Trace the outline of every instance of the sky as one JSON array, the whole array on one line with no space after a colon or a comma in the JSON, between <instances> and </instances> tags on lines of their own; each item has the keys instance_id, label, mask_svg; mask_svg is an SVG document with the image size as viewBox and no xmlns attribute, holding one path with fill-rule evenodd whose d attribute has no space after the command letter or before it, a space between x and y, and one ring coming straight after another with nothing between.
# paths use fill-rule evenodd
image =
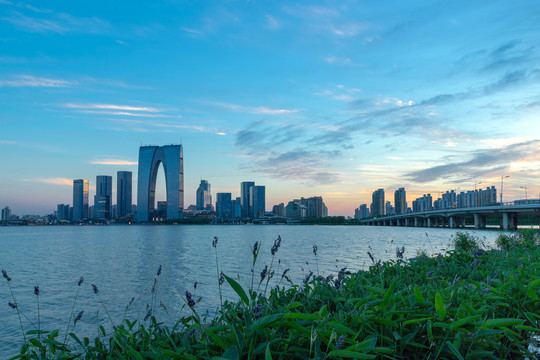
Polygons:
<instances>
[{"instance_id":1,"label":"sky","mask_svg":"<svg viewBox=\"0 0 540 360\"><path fill-rule=\"evenodd\" d=\"M504 201L540 195L540 5L537 0L499 1L237 1L64 1L28 2L0 0L0 207L9 206L15 215L52 213L59 203L72 203L72 180L89 179L91 205L97 175L111 175L116 182L116 171L133 171L135 203L139 145L183 144L186 206L195 203L195 193L201 178L210 181L214 202L218 191L239 196L240 181L252 181L266 186L266 208L301 197L323 196L330 215L352 215L361 203L370 203L373 190L383 188L389 201L398 187L406 187L408 203L428 192L436 199L443 190L463 191L494 185L500 190L501 176L510 176L504 179ZM165 200L163 173L159 175L157 200Z\"/></svg>"}]
</instances>

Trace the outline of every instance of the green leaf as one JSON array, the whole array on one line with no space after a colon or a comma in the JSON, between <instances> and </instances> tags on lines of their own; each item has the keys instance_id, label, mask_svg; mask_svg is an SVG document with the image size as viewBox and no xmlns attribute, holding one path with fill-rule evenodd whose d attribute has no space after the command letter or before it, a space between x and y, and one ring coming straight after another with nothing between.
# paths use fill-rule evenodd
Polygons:
<instances>
[{"instance_id":1,"label":"green leaf","mask_svg":"<svg viewBox=\"0 0 540 360\"><path fill-rule=\"evenodd\" d=\"M389 303L391 297L397 285L397 280L394 280L385 293L383 300L383 303L387 306Z\"/></svg>"},{"instance_id":2,"label":"green leaf","mask_svg":"<svg viewBox=\"0 0 540 360\"><path fill-rule=\"evenodd\" d=\"M525 321L525 320L509 318L501 318L497 319L491 319L487 320L483 323L481 327L482 329L491 328L498 328L512 326L518 325L522 325Z\"/></svg>"},{"instance_id":3,"label":"green leaf","mask_svg":"<svg viewBox=\"0 0 540 360\"><path fill-rule=\"evenodd\" d=\"M233 360L238 360L240 357L238 349L235 345L231 345L222 355L223 360L224 359Z\"/></svg>"},{"instance_id":4,"label":"green leaf","mask_svg":"<svg viewBox=\"0 0 540 360\"><path fill-rule=\"evenodd\" d=\"M322 317L326 316L328 312L327 307L327 305L324 305L319 311L319 315Z\"/></svg>"},{"instance_id":5,"label":"green leaf","mask_svg":"<svg viewBox=\"0 0 540 360\"><path fill-rule=\"evenodd\" d=\"M328 354L329 357L342 357L346 358L363 359L372 359L376 358L376 355L373 355L346 350L334 350L329 353Z\"/></svg>"},{"instance_id":6,"label":"green leaf","mask_svg":"<svg viewBox=\"0 0 540 360\"><path fill-rule=\"evenodd\" d=\"M270 344L268 344L266 348L265 355L265 360L272 360L272 358L270 348Z\"/></svg>"},{"instance_id":7,"label":"green leaf","mask_svg":"<svg viewBox=\"0 0 540 360\"><path fill-rule=\"evenodd\" d=\"M473 325L477 323L478 322L474 321L478 319L482 316L478 315L472 315L459 320L452 323L451 326L452 329L455 329L462 326L467 325Z\"/></svg>"},{"instance_id":8,"label":"green leaf","mask_svg":"<svg viewBox=\"0 0 540 360\"><path fill-rule=\"evenodd\" d=\"M240 297L243 302L244 302L246 306L249 306L249 299L243 288L235 280L231 278L226 275L224 275L225 278L229 284L233 289Z\"/></svg>"},{"instance_id":9,"label":"green leaf","mask_svg":"<svg viewBox=\"0 0 540 360\"><path fill-rule=\"evenodd\" d=\"M454 345L454 344L449 341L447 341L446 344L449 348L450 350L458 359L463 360L464 360L463 356L461 355L459 351Z\"/></svg>"},{"instance_id":10,"label":"green leaf","mask_svg":"<svg viewBox=\"0 0 540 360\"><path fill-rule=\"evenodd\" d=\"M257 329L266 327L282 319L284 315L285 314L274 314L272 315L268 315L263 317L259 319L253 323L253 329Z\"/></svg>"},{"instance_id":11,"label":"green leaf","mask_svg":"<svg viewBox=\"0 0 540 360\"><path fill-rule=\"evenodd\" d=\"M446 313L447 313L445 305L442 297L439 292L437 292L435 298L435 308L438 316L442 321L446 317Z\"/></svg>"},{"instance_id":12,"label":"green leaf","mask_svg":"<svg viewBox=\"0 0 540 360\"><path fill-rule=\"evenodd\" d=\"M414 295L416 303L424 303L425 301L425 299L420 290L417 285L416 287L415 285L414 291Z\"/></svg>"},{"instance_id":13,"label":"green leaf","mask_svg":"<svg viewBox=\"0 0 540 360\"><path fill-rule=\"evenodd\" d=\"M295 319L309 321L319 320L320 318L321 317L317 314L313 314L295 313L288 313L284 314L284 316L285 319Z\"/></svg>"},{"instance_id":14,"label":"green leaf","mask_svg":"<svg viewBox=\"0 0 540 360\"><path fill-rule=\"evenodd\" d=\"M426 321L432 319L432 317L424 317L426 318L413 319L404 321L403 324L405 326L411 324L413 324Z\"/></svg>"},{"instance_id":15,"label":"green leaf","mask_svg":"<svg viewBox=\"0 0 540 360\"><path fill-rule=\"evenodd\" d=\"M292 303L286 306L285 308L289 310L292 309L299 307L303 305L301 302L292 302Z\"/></svg>"},{"instance_id":16,"label":"green leaf","mask_svg":"<svg viewBox=\"0 0 540 360\"><path fill-rule=\"evenodd\" d=\"M346 333L351 335L355 335L356 333L347 327L336 321L331 321L327 324L330 326L334 328L338 334L341 334Z\"/></svg>"},{"instance_id":17,"label":"green leaf","mask_svg":"<svg viewBox=\"0 0 540 360\"><path fill-rule=\"evenodd\" d=\"M528 286L529 288L533 288L539 286L540 286L540 279L535 279L537 280L533 280L531 283L530 282Z\"/></svg>"}]
</instances>

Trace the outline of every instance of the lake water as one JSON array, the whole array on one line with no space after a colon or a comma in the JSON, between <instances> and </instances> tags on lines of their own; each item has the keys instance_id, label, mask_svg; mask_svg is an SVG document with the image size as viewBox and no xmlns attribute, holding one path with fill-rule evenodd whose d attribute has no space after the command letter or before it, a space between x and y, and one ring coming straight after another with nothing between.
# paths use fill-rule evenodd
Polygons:
<instances>
[{"instance_id":1,"label":"lake water","mask_svg":"<svg viewBox=\"0 0 540 360\"><path fill-rule=\"evenodd\" d=\"M280 281L283 270L290 268L289 274L295 283L300 283L310 271L324 276L335 274L344 267L351 271L363 270L372 263L366 252L371 252L375 258L385 260L395 258L395 247L405 246L405 258L415 257L418 250L434 253L448 248L456 229L349 226L219 225L211 226L182 225L176 226L104 226L0 227L0 268L5 269L12 279L10 283L22 313L29 319L23 318L24 331L33 329L32 321L37 327L37 307L34 286L39 285L41 329L60 329L63 335L68 324L80 277L84 276L74 312L85 311L74 332L84 336L97 336L97 325L112 326L104 310L103 303L115 323L120 323L130 299L136 299L127 311L127 318L142 320L146 313L146 307L152 298L151 292L158 267L162 264L162 272L158 279L156 303L163 302L172 318L158 305L155 314L159 321L169 322L189 313L182 298L187 290L202 300L195 306L199 313L212 312L219 306L215 251L211 244L215 235L219 238L217 249L220 270L246 287L250 287L252 256L250 248L257 241L263 245L255 268L256 284L264 266L270 264L272 258L270 250L278 234L282 239L281 246L275 257L274 265L275 275L269 284L276 285ZM7 306L13 300L6 280L0 277L0 359L15 355L22 343L22 335L16 311ZM486 245L493 244L498 232L491 230L466 230L484 241ZM224 298L236 300L237 297L225 282L223 288ZM99 297L93 293L91 284L95 284L99 290ZM318 248L316 260L313 250L315 243Z\"/></svg>"}]
</instances>

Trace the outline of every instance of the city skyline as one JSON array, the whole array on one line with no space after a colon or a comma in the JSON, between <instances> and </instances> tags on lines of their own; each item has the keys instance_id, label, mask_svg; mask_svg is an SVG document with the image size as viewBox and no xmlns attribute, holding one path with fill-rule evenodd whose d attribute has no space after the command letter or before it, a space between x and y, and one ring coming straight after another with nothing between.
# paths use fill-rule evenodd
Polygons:
<instances>
[{"instance_id":1,"label":"city skyline","mask_svg":"<svg viewBox=\"0 0 540 360\"><path fill-rule=\"evenodd\" d=\"M61 204L72 204L73 179L88 179L90 203L96 194L94 179L98 175L115 176L118 171L132 171L134 202L137 192L137 149L140 145L182 143L185 147L185 205L195 204L195 191L201 179L208 179L214 193L240 195L238 185L247 179L266 186L266 209L299 196L323 196L330 215L352 215L361 203L371 203L372 192L382 187L392 199L394 190L404 187L410 200L431 192L435 199L440 190L462 190L499 185L504 175L504 200L538 197L540 190L540 81L539 6L533 1L510 2L440 2L422 1L388 4L357 1L274 4L247 2L197 4L165 2L145 4L93 2L92 6L55 0L45 6L0 0L0 152L0 209L8 206L15 214L47 214ZM165 200L165 180L160 168L155 200ZM117 196L113 185L112 198Z\"/></svg>"}]
</instances>

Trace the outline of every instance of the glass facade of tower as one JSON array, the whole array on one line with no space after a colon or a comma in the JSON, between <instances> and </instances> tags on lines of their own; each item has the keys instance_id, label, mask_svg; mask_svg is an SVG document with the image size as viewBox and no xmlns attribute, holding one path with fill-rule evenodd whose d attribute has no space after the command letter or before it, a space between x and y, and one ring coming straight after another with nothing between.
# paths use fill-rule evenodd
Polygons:
<instances>
[{"instance_id":1,"label":"glass facade of tower","mask_svg":"<svg viewBox=\"0 0 540 360\"><path fill-rule=\"evenodd\" d=\"M88 207L89 184L88 180L78 179L73 181L73 221L80 221L88 218L88 214L89 206Z\"/></svg>"},{"instance_id":2,"label":"glass facade of tower","mask_svg":"<svg viewBox=\"0 0 540 360\"><path fill-rule=\"evenodd\" d=\"M216 208L217 216L218 218L227 219L233 217L232 197L231 193L217 193L217 199Z\"/></svg>"},{"instance_id":3,"label":"glass facade of tower","mask_svg":"<svg viewBox=\"0 0 540 360\"><path fill-rule=\"evenodd\" d=\"M196 209L198 210L202 210L207 209L207 208L212 206L211 187L207 180L201 180L201 182L196 192Z\"/></svg>"},{"instance_id":4,"label":"glass facade of tower","mask_svg":"<svg viewBox=\"0 0 540 360\"><path fill-rule=\"evenodd\" d=\"M111 209L112 187L112 176L98 175L96 178L96 194L94 197L94 212L93 217L96 219L111 219Z\"/></svg>"},{"instance_id":5,"label":"glass facade of tower","mask_svg":"<svg viewBox=\"0 0 540 360\"><path fill-rule=\"evenodd\" d=\"M249 181L245 182L241 182L241 192L240 196L241 200L241 217L244 218L251 217L252 212L250 208L251 201L250 200L250 188L254 186L255 186L255 182Z\"/></svg>"},{"instance_id":6,"label":"glass facade of tower","mask_svg":"<svg viewBox=\"0 0 540 360\"><path fill-rule=\"evenodd\" d=\"M265 213L265 186L251 186L249 191L250 207L251 212L249 216L252 218L259 218L264 217Z\"/></svg>"},{"instance_id":7,"label":"glass facade of tower","mask_svg":"<svg viewBox=\"0 0 540 360\"><path fill-rule=\"evenodd\" d=\"M128 171L117 171L117 217L123 217L129 215L132 211L132 172Z\"/></svg>"}]
</instances>

